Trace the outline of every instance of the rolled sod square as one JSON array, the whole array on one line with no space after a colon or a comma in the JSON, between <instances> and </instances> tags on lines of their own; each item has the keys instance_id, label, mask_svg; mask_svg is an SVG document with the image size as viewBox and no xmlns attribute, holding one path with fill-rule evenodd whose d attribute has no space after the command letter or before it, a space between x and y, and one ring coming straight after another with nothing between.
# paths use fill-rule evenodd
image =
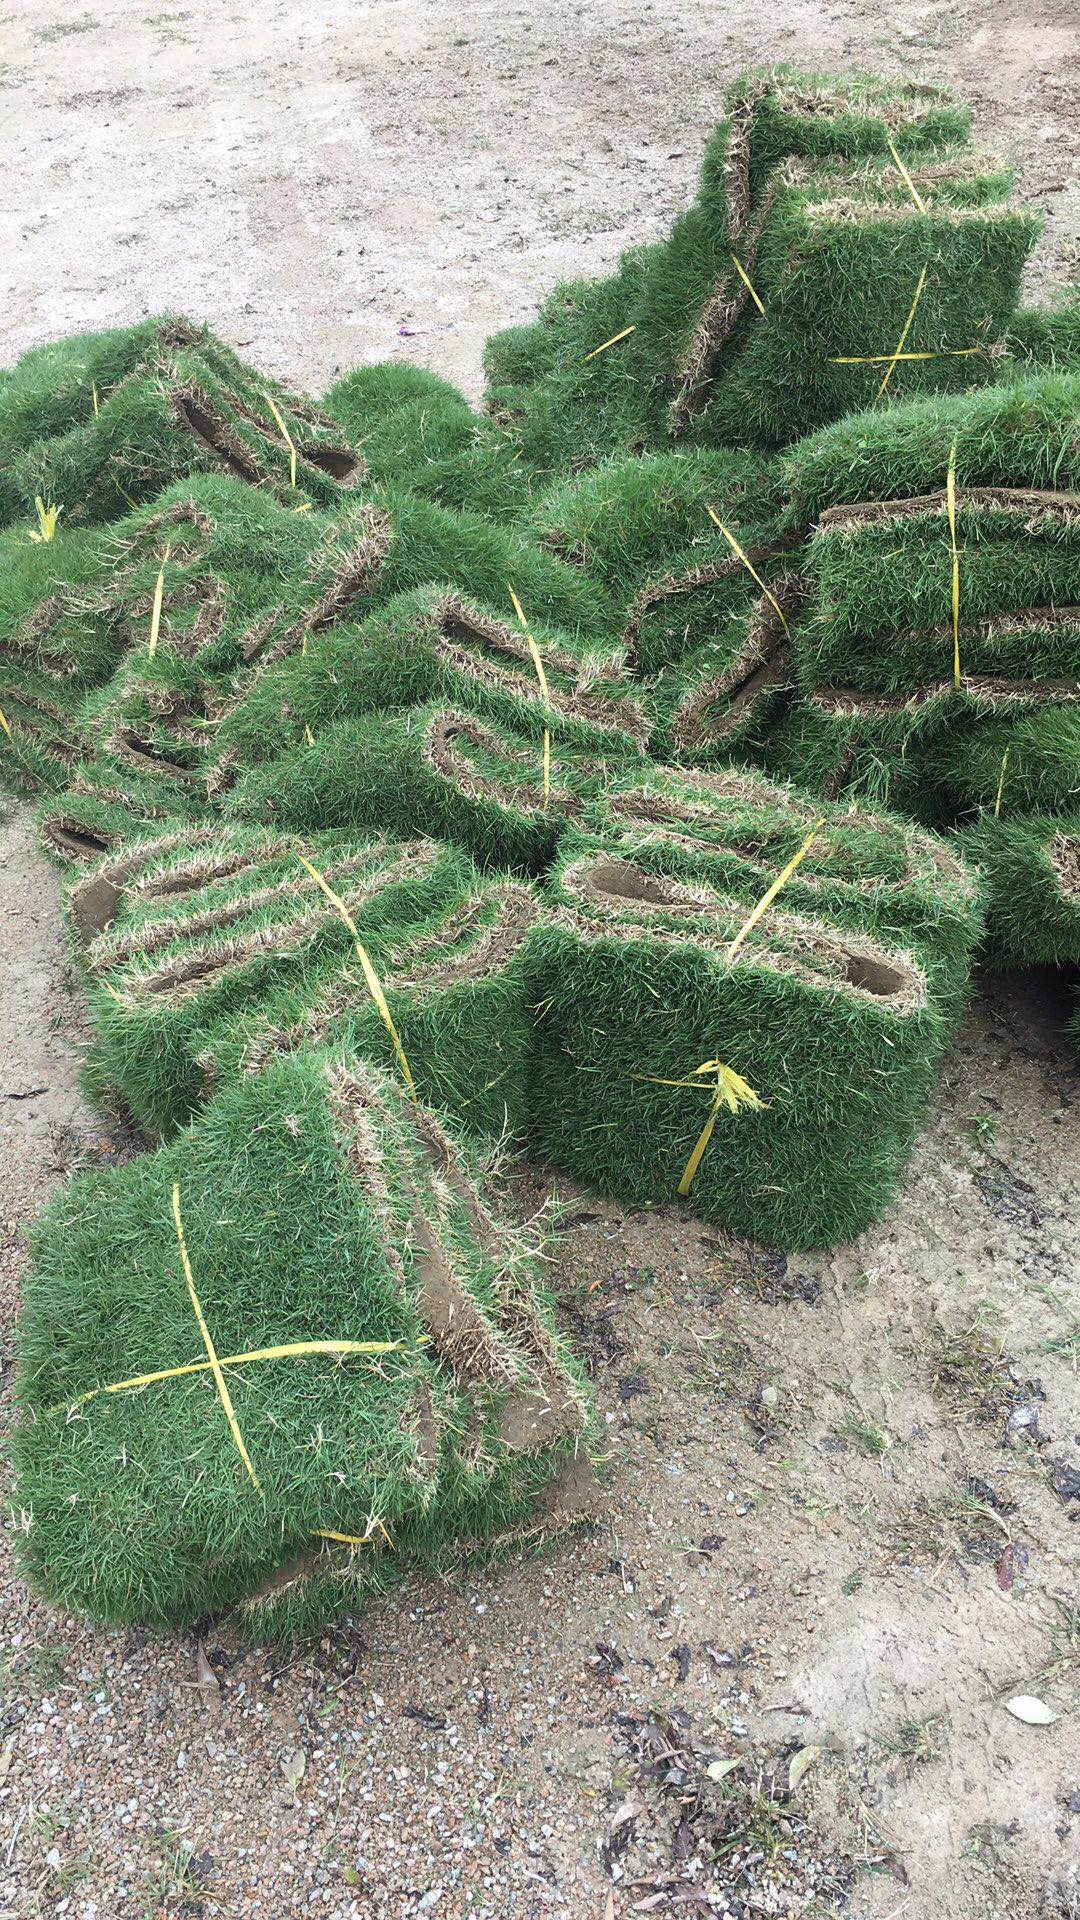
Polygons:
<instances>
[{"instance_id":1,"label":"rolled sod square","mask_svg":"<svg viewBox=\"0 0 1080 1920\"><path fill-rule=\"evenodd\" d=\"M806 531L830 509L851 509L854 503L908 500L941 493L953 448L957 488L1023 490L1080 493L1080 451L1070 430L1080 404L1080 371L1015 373L978 391L896 400L890 405L853 413L799 440L781 456L787 491L786 525Z\"/></svg>"},{"instance_id":2,"label":"rolled sod square","mask_svg":"<svg viewBox=\"0 0 1080 1920\"><path fill-rule=\"evenodd\" d=\"M88 1088L100 1098L120 1100L137 1123L156 1133L169 1133L188 1119L203 1096L198 1057L210 1024L335 958L355 957L356 937L375 947L391 930L428 915L437 904L460 899L475 880L473 868L455 849L426 841L403 843L298 837L294 844L278 834L232 828L176 846L172 834L136 850L137 869L110 853L99 872L84 875L72 900L72 921L91 930L94 917L105 923L83 949L96 1036L85 1069ZM332 901L298 856L306 858L338 899ZM391 1036L385 1035L386 1057L393 1058Z\"/></svg>"},{"instance_id":3,"label":"rolled sod square","mask_svg":"<svg viewBox=\"0 0 1080 1920\"><path fill-rule=\"evenodd\" d=\"M688 655L738 615L757 590L752 576L711 514L741 543L751 568L767 568L782 544L774 536L779 497L777 465L741 451L699 448L612 461L577 474L551 490L532 517L543 543L601 582L619 608L628 663L645 680Z\"/></svg>"},{"instance_id":4,"label":"rolled sod square","mask_svg":"<svg viewBox=\"0 0 1080 1920\"><path fill-rule=\"evenodd\" d=\"M611 761L564 745L558 732L551 733L549 781L544 783L544 728L512 729L459 709L434 705L331 725L308 746L246 771L223 799L227 816L300 830L336 828L427 835L459 843L483 867L536 875L549 864L567 823L610 776Z\"/></svg>"},{"instance_id":5,"label":"rolled sod square","mask_svg":"<svg viewBox=\"0 0 1080 1920\"><path fill-rule=\"evenodd\" d=\"M739 584L739 601L718 624L712 638L657 676L644 703L652 721L650 744L654 753L666 759L704 767L722 764L770 735L776 716L784 710L795 680L790 630L805 600L806 585L797 574L775 572L772 587L763 594L751 582L740 562L734 562L751 593Z\"/></svg>"},{"instance_id":6,"label":"rolled sod square","mask_svg":"<svg viewBox=\"0 0 1080 1920\"><path fill-rule=\"evenodd\" d=\"M165 327L154 329L129 371L98 393L86 393L82 418L15 451L11 464L13 492L25 510L39 494L46 502L63 503L69 523L91 524L112 520L157 494L172 481L202 472L220 473L283 498L330 507L363 478L363 460L342 439L339 427L309 402L256 375L210 335Z\"/></svg>"},{"instance_id":7,"label":"rolled sod square","mask_svg":"<svg viewBox=\"0 0 1080 1920\"><path fill-rule=\"evenodd\" d=\"M13 547L0 610L0 657L15 670L37 671L84 690L104 685L126 659L158 657L218 672L241 663L236 644L258 614L280 598L285 582L302 571L327 522L322 514L297 515L270 496L221 476L197 475L165 490L148 504L104 529L58 534L46 544L14 546L14 534L0 536Z\"/></svg>"},{"instance_id":8,"label":"rolled sod square","mask_svg":"<svg viewBox=\"0 0 1080 1920\"><path fill-rule=\"evenodd\" d=\"M471 1164L435 1119L389 1075L304 1052L232 1085L171 1145L112 1170L78 1177L53 1202L37 1230L21 1325L16 1451L23 1567L48 1599L113 1622L190 1623L229 1607L256 1633L311 1625L416 1565L441 1569L476 1547L539 1536L574 1517L587 1476L588 1408L580 1378L556 1335L533 1247L513 1225L493 1214ZM231 1423L208 1358L207 1338L226 1367ZM185 1249L181 1252L172 1201L174 1186Z\"/></svg>"},{"instance_id":9,"label":"rolled sod square","mask_svg":"<svg viewBox=\"0 0 1080 1920\"><path fill-rule=\"evenodd\" d=\"M438 583L397 595L361 622L321 631L300 653L294 649L268 666L230 702L214 729L218 754L231 765L249 764L274 757L337 721L439 700L512 724L550 728L571 742L617 753L643 749L649 727L627 677L622 645L588 643L536 622L526 634L515 620ZM529 639L531 633L541 663L542 686Z\"/></svg>"},{"instance_id":10,"label":"rolled sod square","mask_svg":"<svg viewBox=\"0 0 1080 1920\"><path fill-rule=\"evenodd\" d=\"M1049 682L1051 689L1080 681L1080 496L1028 489L963 488L955 499L959 615L955 635L952 610L953 574L946 490L920 496L825 509L802 559L809 590L795 645L800 677L807 688L843 688L920 699L954 684L957 651L961 678L1006 691Z\"/></svg>"},{"instance_id":11,"label":"rolled sod square","mask_svg":"<svg viewBox=\"0 0 1080 1920\"><path fill-rule=\"evenodd\" d=\"M985 960L998 967L1080 964L1080 811L1070 815L1029 814L1006 818L986 812L957 837L965 858L981 873L986 899Z\"/></svg>"},{"instance_id":12,"label":"rolled sod square","mask_svg":"<svg viewBox=\"0 0 1080 1920\"><path fill-rule=\"evenodd\" d=\"M782 893L738 940L760 898L761 861L751 857L741 878L730 848L718 858L725 880L711 884L688 859L686 878L677 877L666 830L609 851L599 836L566 844L546 886L553 912L529 939L538 1016L533 1129L534 1141L558 1169L627 1201L673 1203L715 1098L715 1062L738 1074L763 1104L717 1108L714 1130L690 1183L689 1204L702 1217L787 1250L835 1243L858 1232L881 1211L894 1189L931 1089L936 1065L958 1011L963 947L978 925L972 886L967 930L944 921L939 935L925 919L918 934L860 927L855 913L837 908L834 881L823 878L816 898L788 905Z\"/></svg>"},{"instance_id":13,"label":"rolled sod square","mask_svg":"<svg viewBox=\"0 0 1080 1920\"><path fill-rule=\"evenodd\" d=\"M742 767L704 773L654 764L637 773L624 773L585 809L571 841L576 846L592 841L653 871L690 884L702 880L752 907L798 854L802 857L783 884L780 906L909 944L925 971L930 996L939 1006L960 1008L965 997L971 957L981 931L980 897L975 875L949 841L898 816L849 803L831 804Z\"/></svg>"},{"instance_id":14,"label":"rolled sod square","mask_svg":"<svg viewBox=\"0 0 1080 1920\"><path fill-rule=\"evenodd\" d=\"M420 1100L450 1116L466 1132L483 1137L521 1139L526 1132L532 1055L532 1010L525 957L528 935L543 913L543 904L535 889L506 877L480 880L469 893L379 942L379 979ZM207 1098L232 1077L262 1072L276 1059L313 1047L327 1048L346 1061L358 1057L380 1063L387 1059L387 1031L359 965L339 956L209 1028L198 1061Z\"/></svg>"},{"instance_id":15,"label":"rolled sod square","mask_svg":"<svg viewBox=\"0 0 1080 1920\"><path fill-rule=\"evenodd\" d=\"M706 148L697 198L663 242L628 253L609 280L558 287L535 325L495 336L487 355L489 412L520 447L523 463L542 473L676 442L781 448L809 428L870 404L883 383L896 394L968 389L993 377L1013 317L1022 268L1039 226L1036 216L1008 204L1011 171L967 147L967 114L940 89L861 76L819 76L778 69L740 77L729 92L726 114Z\"/></svg>"}]
</instances>

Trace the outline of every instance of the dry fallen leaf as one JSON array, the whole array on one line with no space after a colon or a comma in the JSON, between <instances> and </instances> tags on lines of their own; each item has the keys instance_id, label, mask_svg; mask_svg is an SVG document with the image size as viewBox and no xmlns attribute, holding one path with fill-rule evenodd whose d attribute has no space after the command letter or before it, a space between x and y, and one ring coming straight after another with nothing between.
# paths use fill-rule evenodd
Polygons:
<instances>
[{"instance_id":1,"label":"dry fallen leaf","mask_svg":"<svg viewBox=\"0 0 1080 1920\"><path fill-rule=\"evenodd\" d=\"M0 1784L5 1780L10 1769L15 1746L15 1736L11 1735L0 1751Z\"/></svg>"},{"instance_id":2,"label":"dry fallen leaf","mask_svg":"<svg viewBox=\"0 0 1080 1920\"><path fill-rule=\"evenodd\" d=\"M1014 1697L1005 1703L1006 1710L1020 1721L1030 1725L1050 1725L1057 1719L1056 1713L1041 1701L1033 1696L1020 1695Z\"/></svg>"},{"instance_id":3,"label":"dry fallen leaf","mask_svg":"<svg viewBox=\"0 0 1080 1920\"><path fill-rule=\"evenodd\" d=\"M609 1890L606 1898L604 1912L604 1920L615 1920L615 1896L613 1890Z\"/></svg>"},{"instance_id":4,"label":"dry fallen leaf","mask_svg":"<svg viewBox=\"0 0 1080 1920\"><path fill-rule=\"evenodd\" d=\"M788 1786L789 1792L794 1793L808 1770L814 1763L821 1751L819 1745L806 1745L793 1755L789 1765Z\"/></svg>"},{"instance_id":5,"label":"dry fallen leaf","mask_svg":"<svg viewBox=\"0 0 1080 1920\"><path fill-rule=\"evenodd\" d=\"M719 1782L726 1778L729 1774L742 1765L741 1755L729 1758L716 1760L710 1763L706 1769L707 1776L713 1780Z\"/></svg>"},{"instance_id":6,"label":"dry fallen leaf","mask_svg":"<svg viewBox=\"0 0 1080 1920\"><path fill-rule=\"evenodd\" d=\"M202 1643L197 1641L196 1652L196 1685L202 1696L205 1704L212 1712L221 1711L221 1684L207 1656Z\"/></svg>"},{"instance_id":7,"label":"dry fallen leaf","mask_svg":"<svg viewBox=\"0 0 1080 1920\"><path fill-rule=\"evenodd\" d=\"M283 1757L281 1764L282 1772L287 1783L295 1792L298 1788L306 1769L306 1756L303 1749L298 1749Z\"/></svg>"}]
</instances>

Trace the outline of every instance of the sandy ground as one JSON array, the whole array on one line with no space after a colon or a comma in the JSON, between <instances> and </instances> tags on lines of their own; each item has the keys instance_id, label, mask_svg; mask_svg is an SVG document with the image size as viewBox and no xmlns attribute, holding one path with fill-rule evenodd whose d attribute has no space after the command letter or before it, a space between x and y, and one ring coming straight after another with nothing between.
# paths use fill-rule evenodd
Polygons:
<instances>
[{"instance_id":1,"label":"sandy ground","mask_svg":"<svg viewBox=\"0 0 1080 1920\"><path fill-rule=\"evenodd\" d=\"M437 1588L417 1582L298 1656L245 1650L226 1629L195 1641L100 1632L50 1614L5 1573L0 1600L0 1919L175 1920L188 1915L610 1920L635 1912L850 1915L853 1920L1074 1920L1080 1909L1078 1349L1076 1067L1062 1044L1060 984L1031 979L983 983L897 1203L881 1225L832 1257L785 1260L726 1242L679 1212L623 1216L585 1195L573 1204L553 1270L569 1325L589 1356L610 1440L610 1511L602 1527L541 1557ZM260 365L315 389L362 358L415 358L479 391L479 348L490 329L527 315L556 275L604 270L625 244L656 235L684 201L724 83L755 58L870 67L955 79L1051 224L1032 269L1033 291L1065 278L1079 258L1077 20L1073 4L935 4L881 11L862 0L768 0L754 10L679 0L531 4L167 6L16 0L3 14L5 359L45 337L172 307L207 320ZM73 1166L117 1151L78 1095L79 1005L59 940L55 884L23 815L0 822L0 1243L6 1364L26 1224ZM1048 1728L1021 1724L1003 1703L1033 1693L1059 1716ZM546 1192L535 1170L509 1175L512 1200L531 1208Z\"/></svg>"}]
</instances>

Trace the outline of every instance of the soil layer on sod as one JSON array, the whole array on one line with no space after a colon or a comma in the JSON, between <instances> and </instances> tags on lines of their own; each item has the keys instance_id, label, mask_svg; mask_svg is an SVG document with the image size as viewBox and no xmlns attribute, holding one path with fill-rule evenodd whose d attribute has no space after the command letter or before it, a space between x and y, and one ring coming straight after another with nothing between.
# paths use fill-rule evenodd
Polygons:
<instances>
[{"instance_id":1,"label":"soil layer on sod","mask_svg":"<svg viewBox=\"0 0 1080 1920\"><path fill-rule=\"evenodd\" d=\"M190 1623L232 1606L259 1632L304 1625L383 1587L408 1565L441 1566L464 1551L565 1524L579 1495L588 1416L581 1380L555 1335L531 1246L488 1206L472 1166L438 1123L387 1074L303 1053L233 1085L175 1143L117 1169L76 1178L39 1225L23 1311L15 1446L20 1506L31 1517L21 1543L26 1571L51 1599L115 1622ZM118 1382L181 1371L136 1388L108 1392ZM227 1367L228 1386L208 1362L210 1345ZM318 1341L329 1349L257 1356Z\"/></svg>"}]
</instances>

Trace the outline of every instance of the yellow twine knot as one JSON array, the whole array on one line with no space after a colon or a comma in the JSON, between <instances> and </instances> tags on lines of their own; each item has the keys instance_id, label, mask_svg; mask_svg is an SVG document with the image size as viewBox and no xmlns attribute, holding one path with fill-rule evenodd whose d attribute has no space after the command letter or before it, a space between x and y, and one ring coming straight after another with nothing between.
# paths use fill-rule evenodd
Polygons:
<instances>
[{"instance_id":1,"label":"yellow twine knot","mask_svg":"<svg viewBox=\"0 0 1080 1920\"><path fill-rule=\"evenodd\" d=\"M34 544L48 543L54 538L59 515L63 510L62 506L49 504L47 507L40 496L35 496L35 507L38 519L38 529L30 531L29 538Z\"/></svg>"},{"instance_id":2,"label":"yellow twine knot","mask_svg":"<svg viewBox=\"0 0 1080 1920\"><path fill-rule=\"evenodd\" d=\"M686 1197L708 1145L722 1106L734 1115L742 1109L765 1109L767 1105L744 1077L718 1059L711 1059L704 1062L684 1078L672 1079L650 1075L632 1076L656 1084L712 1093L712 1105L679 1182L678 1192L681 1197Z\"/></svg>"}]
</instances>

